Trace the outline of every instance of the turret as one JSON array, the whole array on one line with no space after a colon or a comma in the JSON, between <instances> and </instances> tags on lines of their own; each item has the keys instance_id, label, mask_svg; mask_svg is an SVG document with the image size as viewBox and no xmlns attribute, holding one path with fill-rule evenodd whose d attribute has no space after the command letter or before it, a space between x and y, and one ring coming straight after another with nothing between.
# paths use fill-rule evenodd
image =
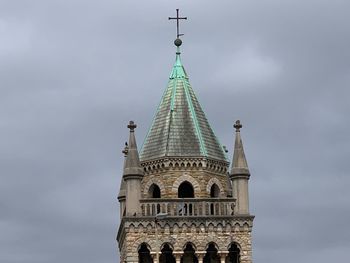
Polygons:
<instances>
[{"instance_id":1,"label":"turret","mask_svg":"<svg viewBox=\"0 0 350 263\"><path fill-rule=\"evenodd\" d=\"M230 178L232 182L233 193L233 197L236 198L236 214L249 214L249 208L248 181L250 177L250 173L248 167L248 166L244 152L242 140L241 139L240 130L242 127L242 125L238 119L234 125L236 132L233 158L232 165L230 174Z\"/></svg>"},{"instance_id":2,"label":"turret","mask_svg":"<svg viewBox=\"0 0 350 263\"><path fill-rule=\"evenodd\" d=\"M118 196L118 200L120 204L120 217L122 218L125 214L125 209L126 193L126 189L125 182L124 178L121 179L120 190ZM129 143L125 142L125 146L123 151L122 152L124 155L124 160L123 171L124 171L126 164L126 160L128 152L128 144Z\"/></svg>"},{"instance_id":3,"label":"turret","mask_svg":"<svg viewBox=\"0 0 350 263\"><path fill-rule=\"evenodd\" d=\"M126 208L125 213L126 211L126 216L132 216L139 215L141 211L140 203L141 195L141 181L143 177L143 170L140 164L138 151L137 150L137 146L135 137L134 130L137 126L133 121L130 121L128 126L127 126L130 130L129 140L129 144L126 158L125 163L123 175L123 179L125 183L126 195L126 199L125 204Z\"/></svg>"}]
</instances>

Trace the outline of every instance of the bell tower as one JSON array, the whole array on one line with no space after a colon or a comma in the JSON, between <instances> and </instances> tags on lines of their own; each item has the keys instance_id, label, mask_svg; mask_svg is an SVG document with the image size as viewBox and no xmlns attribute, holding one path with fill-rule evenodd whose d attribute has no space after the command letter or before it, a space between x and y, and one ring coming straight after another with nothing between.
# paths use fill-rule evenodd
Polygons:
<instances>
[{"instance_id":1,"label":"bell tower","mask_svg":"<svg viewBox=\"0 0 350 263\"><path fill-rule=\"evenodd\" d=\"M241 121L234 123L235 135L231 168L224 148L220 143L209 123L189 82L189 78L180 59L180 47L182 43L179 31L179 19L187 19L179 16L177 9L177 18L168 18L177 20L177 37L174 43L177 49L175 63L170 74L169 81L141 150L137 149L135 133L136 125L132 120L129 125L129 142L123 151L125 155L124 168L119 195L121 221L117 237L120 253L120 262L137 263L185 263L189 262L202 263L252 263L251 231L254 217L249 213L248 183L250 174L244 152L241 136Z\"/></svg>"}]
</instances>

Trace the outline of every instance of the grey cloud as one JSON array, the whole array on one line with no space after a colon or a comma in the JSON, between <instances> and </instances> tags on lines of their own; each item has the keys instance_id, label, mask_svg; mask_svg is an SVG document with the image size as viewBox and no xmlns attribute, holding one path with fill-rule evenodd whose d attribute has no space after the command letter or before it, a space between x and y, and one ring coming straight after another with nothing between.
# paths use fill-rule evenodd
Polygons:
<instances>
[{"instance_id":1,"label":"grey cloud","mask_svg":"<svg viewBox=\"0 0 350 263\"><path fill-rule=\"evenodd\" d=\"M250 189L251 210L256 216L253 232L253 254L255 262L313 262L346 261L350 234L346 223L350 220L349 201L349 139L348 104L350 25L348 15L349 5L348 1L224 1L217 3L206 1L178 1L171 5L162 1L150 1L146 3L105 0L96 2L76 0L67 2L57 1L2 1L0 8L0 123L1 138L0 159L0 256L1 262L119 262L115 237L119 221L117 197L122 169L122 146L127 137L126 123L131 119L137 122L137 140L140 148L167 81L175 57L173 44L174 25L166 20L178 8L190 18L182 26L183 36L182 59L194 88L216 134L232 155L233 134L232 122L239 118L243 123L242 136L251 172ZM243 51L255 47L250 59L263 62L243 79L238 64L247 62ZM256 79L267 64L264 58L277 64L278 71L262 81Z\"/></svg>"}]
</instances>

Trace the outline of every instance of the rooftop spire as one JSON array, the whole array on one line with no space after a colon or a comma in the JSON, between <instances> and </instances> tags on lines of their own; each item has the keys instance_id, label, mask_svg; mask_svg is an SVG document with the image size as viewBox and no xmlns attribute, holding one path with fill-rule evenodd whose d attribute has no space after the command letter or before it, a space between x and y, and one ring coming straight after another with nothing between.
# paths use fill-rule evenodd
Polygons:
<instances>
[{"instance_id":1,"label":"rooftop spire","mask_svg":"<svg viewBox=\"0 0 350 263\"><path fill-rule=\"evenodd\" d=\"M133 121L130 121L127 127L130 129L129 139L129 143L125 150L124 148L123 154L126 154L126 158L125 162L124 171L123 177L127 176L138 175L143 175L143 170L140 164L138 151L137 150L137 146L135 137L134 130L137 126Z\"/></svg>"},{"instance_id":2,"label":"rooftop spire","mask_svg":"<svg viewBox=\"0 0 350 263\"><path fill-rule=\"evenodd\" d=\"M204 157L227 162L226 155L223 149L210 126L194 92L189 82L188 76L181 62L180 55L180 47L182 42L179 37L183 35L179 31L179 22L182 18L186 21L187 17L179 17L179 9L176 9L176 17L169 17L169 20L176 19L177 23L177 39L173 42L177 47L176 60L171 72L167 88L162 98L150 129L144 142L140 155L141 161L145 161L165 157Z\"/></svg>"},{"instance_id":3,"label":"rooftop spire","mask_svg":"<svg viewBox=\"0 0 350 263\"><path fill-rule=\"evenodd\" d=\"M237 120L233 126L236 130L236 134L235 141L233 159L232 164L231 175L243 175L250 176L250 174L248 166L244 152L243 145L240 134L240 130L242 127L241 121Z\"/></svg>"},{"instance_id":4,"label":"rooftop spire","mask_svg":"<svg viewBox=\"0 0 350 263\"><path fill-rule=\"evenodd\" d=\"M180 57L179 46L176 55L176 59L170 75L167 88L162 98L155 116L152 125L144 142L140 155L141 161L150 160L165 157L206 157L227 162L226 155L223 149L210 126L208 121L190 84L188 76L181 61Z\"/></svg>"},{"instance_id":5,"label":"rooftop spire","mask_svg":"<svg viewBox=\"0 0 350 263\"><path fill-rule=\"evenodd\" d=\"M126 194L126 188L124 179L122 177L121 181L119 193L118 198L119 200L125 198ZM123 169L125 169L126 163L126 159L128 152L128 144L129 143L125 142L125 146L122 152L124 155L124 164Z\"/></svg>"}]
</instances>

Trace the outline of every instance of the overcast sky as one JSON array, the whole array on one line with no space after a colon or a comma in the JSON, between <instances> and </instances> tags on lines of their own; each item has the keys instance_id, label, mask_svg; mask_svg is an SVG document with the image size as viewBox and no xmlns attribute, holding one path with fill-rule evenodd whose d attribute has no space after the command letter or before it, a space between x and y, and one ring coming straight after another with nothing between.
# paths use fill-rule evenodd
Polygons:
<instances>
[{"instance_id":1,"label":"overcast sky","mask_svg":"<svg viewBox=\"0 0 350 263\"><path fill-rule=\"evenodd\" d=\"M197 1L37 0L0 0L0 263L120 262L115 239L119 221L119 208L116 198L122 173L123 145L128 136L127 123L132 118L138 125L136 132L139 147L141 146L165 87L175 58L175 23L167 20L167 16L174 16L176 7L189 19L180 25L183 35L182 60L199 99L216 134L232 155L234 130L233 121L239 118L244 126L241 132L251 173L250 186L251 212L256 215L253 231L253 262L286 263L310 263L347 262L349 258L350 236L350 122L350 0L263 0Z\"/></svg>"}]
</instances>

